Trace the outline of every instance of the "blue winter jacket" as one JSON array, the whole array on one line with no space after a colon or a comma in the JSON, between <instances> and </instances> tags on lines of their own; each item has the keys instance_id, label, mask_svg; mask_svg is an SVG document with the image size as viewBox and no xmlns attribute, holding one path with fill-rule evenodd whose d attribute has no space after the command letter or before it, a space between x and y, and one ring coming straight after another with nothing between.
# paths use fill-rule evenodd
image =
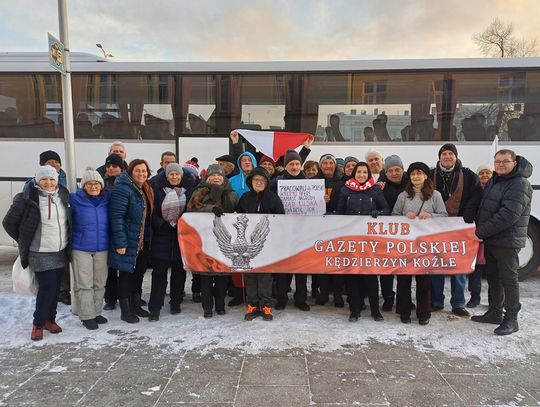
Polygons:
<instances>
[{"instance_id":1,"label":"blue winter jacket","mask_svg":"<svg viewBox=\"0 0 540 407\"><path fill-rule=\"evenodd\" d=\"M229 182L230 182L231 186L236 193L239 200L243 194L249 191L249 187L247 185L247 177L241 169L240 163L242 156L249 156L253 164L253 168L257 167L257 161L253 154L249 152L244 152L238 156L237 162L237 166L240 170L239 174L236 175L230 178Z\"/></svg>"},{"instance_id":2,"label":"blue winter jacket","mask_svg":"<svg viewBox=\"0 0 540 407\"><path fill-rule=\"evenodd\" d=\"M113 190L111 196L109 207L110 239L108 262L110 267L126 272L133 272L138 252L138 244L143 222L144 212L144 201L142 189L137 186L127 173L123 173L118 176ZM116 248L126 248L126 253L123 255L118 254Z\"/></svg>"},{"instance_id":3,"label":"blue winter jacket","mask_svg":"<svg viewBox=\"0 0 540 407\"><path fill-rule=\"evenodd\" d=\"M88 252L97 252L104 251L109 249L109 210L110 192L106 191L93 202L94 198L90 198L83 189L79 189L74 193L70 193L70 198L72 214L72 249Z\"/></svg>"}]
</instances>

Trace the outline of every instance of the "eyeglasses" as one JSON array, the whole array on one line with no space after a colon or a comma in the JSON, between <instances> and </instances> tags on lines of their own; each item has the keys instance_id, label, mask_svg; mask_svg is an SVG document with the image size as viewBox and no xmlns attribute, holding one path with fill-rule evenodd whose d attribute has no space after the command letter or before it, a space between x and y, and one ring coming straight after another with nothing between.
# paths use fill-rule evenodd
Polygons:
<instances>
[{"instance_id":1,"label":"eyeglasses","mask_svg":"<svg viewBox=\"0 0 540 407\"><path fill-rule=\"evenodd\" d=\"M495 165L508 165L516 161L512 160L496 160L494 161Z\"/></svg>"},{"instance_id":2,"label":"eyeglasses","mask_svg":"<svg viewBox=\"0 0 540 407\"><path fill-rule=\"evenodd\" d=\"M97 188L101 186L102 185L98 182L88 182L84 185L89 187L92 188Z\"/></svg>"},{"instance_id":3,"label":"eyeglasses","mask_svg":"<svg viewBox=\"0 0 540 407\"><path fill-rule=\"evenodd\" d=\"M262 184L260 183L264 183L267 182L263 179L253 179L252 182L255 183Z\"/></svg>"}]
</instances>

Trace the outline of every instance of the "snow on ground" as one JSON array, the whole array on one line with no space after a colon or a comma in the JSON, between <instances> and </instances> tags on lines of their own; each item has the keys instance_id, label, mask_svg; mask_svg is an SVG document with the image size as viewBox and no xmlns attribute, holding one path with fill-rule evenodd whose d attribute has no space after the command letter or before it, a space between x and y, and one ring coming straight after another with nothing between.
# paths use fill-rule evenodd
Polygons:
<instances>
[{"instance_id":1,"label":"snow on ground","mask_svg":"<svg viewBox=\"0 0 540 407\"><path fill-rule=\"evenodd\" d=\"M40 342L31 342L30 337L34 298L3 292L0 297L0 307L2 314L0 321L0 352L9 352L20 347L39 347L44 345L64 343L94 348L110 345L142 344L158 347L168 346L172 351L197 350L204 352L214 349L243 349L255 352L266 350L284 350L296 348L311 350L329 351L377 342L402 346L410 346L425 351L440 351L452 356L463 357L474 356L485 362L503 359L523 360L530 354L540 352L540 279L536 278L521 284L527 284L526 295L522 296L523 310L520 315L520 332L506 337L499 337L493 334L494 325L473 323L467 319L455 317L448 311L433 313L430 324L425 327L419 325L413 315L413 324L403 325L395 313L383 313L385 322L374 322L369 315L369 310L363 312L358 323L348 323L349 310L333 308L333 304L325 306L313 306L310 312L299 311L291 304L283 311L274 311L274 321L268 323L259 318L251 322L243 321L244 307L227 308L227 315L204 319L200 304L194 304L188 298L182 306L182 314L170 316L167 304L163 309L160 321L151 323L143 318L140 323L131 325L120 320L120 310L104 311L102 315L108 318L109 322L96 331L88 331L81 324L77 316L71 314L69 307L59 303L57 321L65 331L58 335L45 334L45 339ZM475 309L476 315L485 312L486 305Z\"/></svg>"}]
</instances>

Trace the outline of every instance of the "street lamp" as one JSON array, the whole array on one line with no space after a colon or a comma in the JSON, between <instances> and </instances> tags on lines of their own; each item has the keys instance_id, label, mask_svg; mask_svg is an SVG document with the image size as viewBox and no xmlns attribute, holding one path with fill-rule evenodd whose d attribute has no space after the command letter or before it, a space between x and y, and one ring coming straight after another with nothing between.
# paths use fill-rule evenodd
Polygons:
<instances>
[{"instance_id":1,"label":"street lamp","mask_svg":"<svg viewBox=\"0 0 540 407\"><path fill-rule=\"evenodd\" d=\"M97 43L96 46L97 47L102 50L105 59L112 57L114 57L114 56L106 51L100 43Z\"/></svg>"}]
</instances>

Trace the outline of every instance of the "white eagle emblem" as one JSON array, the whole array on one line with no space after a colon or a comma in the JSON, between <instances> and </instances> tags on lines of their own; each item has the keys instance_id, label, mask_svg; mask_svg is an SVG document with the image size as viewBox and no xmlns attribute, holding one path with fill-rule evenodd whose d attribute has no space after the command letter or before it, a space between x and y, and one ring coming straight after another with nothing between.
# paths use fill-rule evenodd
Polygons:
<instances>
[{"instance_id":1,"label":"white eagle emblem","mask_svg":"<svg viewBox=\"0 0 540 407\"><path fill-rule=\"evenodd\" d=\"M257 224L250 237L250 243L247 242L245 234L249 218L244 214L240 214L233 225L237 231L237 239L232 243L232 237L219 217L216 217L213 222L213 232L217 239L218 246L223 254L228 258L232 260L231 268L236 269L242 269L246 270L251 269L250 264L250 260L257 256L261 251L264 245L267 236L270 231L268 216L264 216Z\"/></svg>"}]
</instances>

